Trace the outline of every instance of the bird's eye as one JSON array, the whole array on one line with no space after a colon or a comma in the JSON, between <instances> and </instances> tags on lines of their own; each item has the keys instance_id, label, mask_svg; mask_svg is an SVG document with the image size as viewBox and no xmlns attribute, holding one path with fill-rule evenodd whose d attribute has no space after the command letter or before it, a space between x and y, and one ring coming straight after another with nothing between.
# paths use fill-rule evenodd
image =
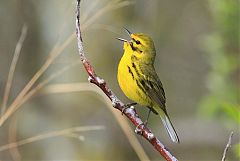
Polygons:
<instances>
[{"instance_id":1,"label":"bird's eye","mask_svg":"<svg viewBox=\"0 0 240 161\"><path fill-rule=\"evenodd\" d=\"M139 40L136 40L136 44L141 44Z\"/></svg>"}]
</instances>

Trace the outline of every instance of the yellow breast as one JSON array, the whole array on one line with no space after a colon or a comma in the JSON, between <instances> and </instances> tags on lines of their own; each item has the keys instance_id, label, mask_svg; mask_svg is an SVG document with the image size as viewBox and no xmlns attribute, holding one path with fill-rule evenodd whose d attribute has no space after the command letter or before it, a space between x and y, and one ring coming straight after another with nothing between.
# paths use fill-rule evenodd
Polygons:
<instances>
[{"instance_id":1,"label":"yellow breast","mask_svg":"<svg viewBox=\"0 0 240 161\"><path fill-rule=\"evenodd\" d=\"M133 101L141 105L147 106L149 105L149 101L145 94L140 90L136 82L139 78L137 77L139 77L134 70L132 66L131 58L128 57L128 55L124 54L123 57L122 57L118 67L118 82L120 86L120 87L126 96Z\"/></svg>"}]
</instances>

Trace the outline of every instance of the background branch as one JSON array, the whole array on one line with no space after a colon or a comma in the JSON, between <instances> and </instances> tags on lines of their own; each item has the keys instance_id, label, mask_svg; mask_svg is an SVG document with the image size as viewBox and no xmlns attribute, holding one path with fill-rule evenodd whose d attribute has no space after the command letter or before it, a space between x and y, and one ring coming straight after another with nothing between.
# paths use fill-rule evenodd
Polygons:
<instances>
[{"instance_id":1,"label":"background branch","mask_svg":"<svg viewBox=\"0 0 240 161\"><path fill-rule=\"evenodd\" d=\"M17 147L30 143L46 139L59 136L67 135L69 134L82 132L89 131L101 130L105 128L102 126L79 126L77 127L69 128L62 130L52 131L47 133L41 134L25 139L11 143L1 146L0 147L0 152L3 151L13 148Z\"/></svg>"},{"instance_id":2,"label":"background branch","mask_svg":"<svg viewBox=\"0 0 240 161\"><path fill-rule=\"evenodd\" d=\"M227 143L223 153L222 161L225 161L226 157L226 154L228 150L231 146L232 139L233 133L233 131L232 131L229 136L228 143Z\"/></svg>"},{"instance_id":3,"label":"background branch","mask_svg":"<svg viewBox=\"0 0 240 161\"><path fill-rule=\"evenodd\" d=\"M12 84L15 71L15 70L18 60L23 44L27 35L27 26L25 23L22 28L20 37L15 48L13 59L11 63L9 72L8 76L7 81L4 92L3 100L1 112L1 115L3 115L6 109L7 104L11 88Z\"/></svg>"},{"instance_id":4,"label":"background branch","mask_svg":"<svg viewBox=\"0 0 240 161\"><path fill-rule=\"evenodd\" d=\"M144 125L142 120L140 118L136 112L137 111L133 108L129 108L123 111L124 107L125 107L123 103L121 102L107 85L105 81L96 75L93 68L90 63L85 56L83 48L83 43L81 34L80 23L80 0L77 0L76 19L76 32L77 38L78 50L80 57L81 60L89 76L89 81L97 86L102 89L102 90L108 97L111 100L113 107L123 112L128 118L139 130L141 135L152 144L155 149L168 161L177 161L177 160L167 149L154 135L149 128L148 128Z\"/></svg>"}]
</instances>

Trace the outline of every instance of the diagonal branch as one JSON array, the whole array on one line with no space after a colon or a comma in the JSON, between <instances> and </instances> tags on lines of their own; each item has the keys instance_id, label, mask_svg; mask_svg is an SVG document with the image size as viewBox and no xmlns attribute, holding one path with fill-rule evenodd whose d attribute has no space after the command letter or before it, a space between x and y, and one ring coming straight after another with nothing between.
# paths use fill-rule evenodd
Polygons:
<instances>
[{"instance_id":1,"label":"diagonal branch","mask_svg":"<svg viewBox=\"0 0 240 161\"><path fill-rule=\"evenodd\" d=\"M177 160L168 150L154 135L149 128L148 128L144 125L142 120L140 118L136 112L137 111L133 108L128 108L125 110L123 110L125 106L124 105L116 96L108 86L104 80L97 76L93 68L90 63L85 56L85 54L83 48L83 42L81 34L80 23L80 1L82 0L77 0L76 19L76 30L77 40L78 50L80 57L81 60L89 76L89 81L94 84L98 86L106 95L111 101L114 108L118 109L119 111L123 111L123 114L137 127L138 127L137 133L142 135L146 140L150 142L157 151L168 161L177 161Z\"/></svg>"}]
</instances>

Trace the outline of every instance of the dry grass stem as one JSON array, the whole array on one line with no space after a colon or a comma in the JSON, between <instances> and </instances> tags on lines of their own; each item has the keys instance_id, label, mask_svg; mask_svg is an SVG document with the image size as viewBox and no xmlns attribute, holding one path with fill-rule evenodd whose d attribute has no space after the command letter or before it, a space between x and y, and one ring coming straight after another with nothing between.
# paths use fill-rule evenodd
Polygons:
<instances>
[{"instance_id":1,"label":"dry grass stem","mask_svg":"<svg viewBox=\"0 0 240 161\"><path fill-rule=\"evenodd\" d=\"M129 142L141 161L146 161L150 160L143 148L139 142L134 132L133 132L131 127L125 118L118 112L113 108L111 103L107 96L98 88L95 85L87 83L73 83L69 84L59 84L49 85L44 88L40 93L41 94L61 93L77 92L86 91L91 91L101 96L104 99L99 99L102 101L107 104L108 109L110 110L113 115L123 131Z\"/></svg>"},{"instance_id":2,"label":"dry grass stem","mask_svg":"<svg viewBox=\"0 0 240 161\"><path fill-rule=\"evenodd\" d=\"M50 53L49 56L46 61L43 65L35 74L32 78L18 95L13 102L9 107L7 110L0 119L0 127L20 106L17 106L19 103L27 93L32 87L34 84L39 78L47 69L52 63L61 53L66 47L66 46L70 44L70 43L74 38L74 34L72 34L60 47L56 46L53 49Z\"/></svg>"},{"instance_id":3,"label":"dry grass stem","mask_svg":"<svg viewBox=\"0 0 240 161\"><path fill-rule=\"evenodd\" d=\"M16 142L17 140L17 115L15 118L14 116L11 120L9 128L9 132L8 141L9 143ZM13 148L9 149L11 155L13 160L16 161L21 161L21 155L18 149L18 147Z\"/></svg>"},{"instance_id":4,"label":"dry grass stem","mask_svg":"<svg viewBox=\"0 0 240 161\"><path fill-rule=\"evenodd\" d=\"M2 106L1 113L2 116L5 111L8 100L12 84L15 71L16 65L18 61L19 55L20 55L23 44L27 35L27 26L25 23L22 28L20 37L18 41L15 49L14 54L10 67L7 80L6 82L7 82L5 87Z\"/></svg>"},{"instance_id":5,"label":"dry grass stem","mask_svg":"<svg viewBox=\"0 0 240 161\"><path fill-rule=\"evenodd\" d=\"M67 66L66 66L63 68L57 71L53 74L48 77L48 78L41 82L35 87L27 93L21 101L18 102L20 103L16 105L16 111L17 109L18 108L31 98L40 90L47 84L52 80L63 73L64 72L71 68L72 67L80 63L80 61L76 61L76 62Z\"/></svg>"},{"instance_id":6,"label":"dry grass stem","mask_svg":"<svg viewBox=\"0 0 240 161\"><path fill-rule=\"evenodd\" d=\"M80 127L75 127L62 130L54 131L42 134L37 135L23 140L11 143L6 145L0 146L0 152L3 151L13 148L17 147L30 143L46 139L54 137L66 135L74 133L81 132L91 131L100 130L104 129L104 126L78 126Z\"/></svg>"}]
</instances>

